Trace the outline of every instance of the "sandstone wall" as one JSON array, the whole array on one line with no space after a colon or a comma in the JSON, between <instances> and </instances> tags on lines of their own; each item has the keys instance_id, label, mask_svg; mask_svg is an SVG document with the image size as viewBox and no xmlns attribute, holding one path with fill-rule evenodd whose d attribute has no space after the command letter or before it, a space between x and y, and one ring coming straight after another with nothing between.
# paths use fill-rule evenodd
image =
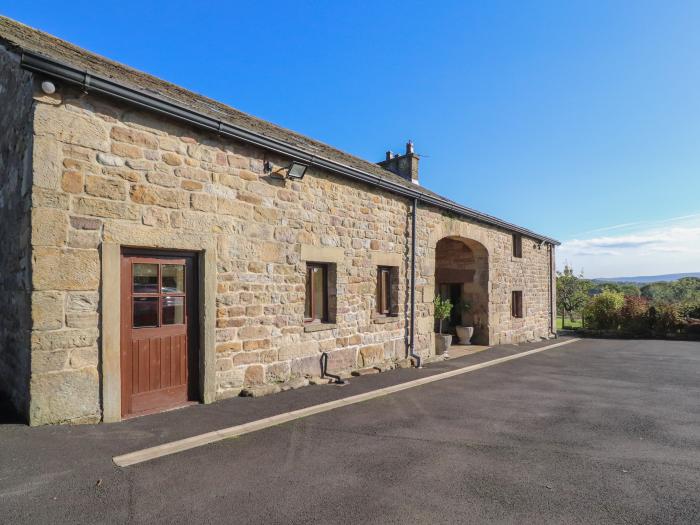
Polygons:
<instances>
[{"instance_id":1,"label":"sandstone wall","mask_svg":"<svg viewBox=\"0 0 700 525\"><path fill-rule=\"evenodd\" d=\"M135 246L143 233L164 237L205 234L215 236L217 251L216 395L219 399L238 394L244 386L275 384L306 376L319 376L319 353L328 351L331 371L348 370L400 360L406 355L410 205L405 199L311 168L302 182L284 181L263 172L264 161L270 161L276 171L290 162L253 147L187 128L154 115L65 89L58 96L38 98L35 113L34 194L47 196L33 205L33 292L36 308L32 341L32 423L93 421L99 419L100 243L129 238ZM507 256L511 235L446 217L435 210L420 209L419 270L419 352L432 355L432 289L436 233L457 230L482 236L495 260L490 274L491 310L500 324L491 329L494 342L546 335L540 294L546 293L547 275L542 273L543 253L526 246L523 260L514 264ZM319 249L341 255L334 268L336 301L334 326L311 332L303 326L305 265L304 255ZM394 260L398 266L398 316L387 319L375 319L377 265ZM509 318L510 285L527 283L534 291L526 294L526 318L517 323Z\"/></svg>"},{"instance_id":2,"label":"sandstone wall","mask_svg":"<svg viewBox=\"0 0 700 525\"><path fill-rule=\"evenodd\" d=\"M7 409L15 411L21 416L26 416L28 405L28 389L30 365L29 339L30 329L30 282L29 213L31 194L31 164L32 136L31 132L32 90L31 76L19 68L19 57L0 45L0 124L0 295L2 302L0 309L0 410Z\"/></svg>"},{"instance_id":3,"label":"sandstone wall","mask_svg":"<svg viewBox=\"0 0 700 525\"><path fill-rule=\"evenodd\" d=\"M488 254L488 344L516 343L550 337L550 293L553 293L550 280L548 247L532 239L523 237L522 258L512 257L512 234L494 227L486 227L457 218L448 213L433 209L424 209L419 212L418 243L417 255L419 259L417 285L417 295L423 299L417 310L421 319L416 322L421 328L421 346L432 348L432 334L429 329L433 324L433 301L435 282L435 250L437 242L444 237L462 238L477 242L485 248ZM514 290L523 290L523 318L512 318L511 313L511 295Z\"/></svg>"}]
</instances>

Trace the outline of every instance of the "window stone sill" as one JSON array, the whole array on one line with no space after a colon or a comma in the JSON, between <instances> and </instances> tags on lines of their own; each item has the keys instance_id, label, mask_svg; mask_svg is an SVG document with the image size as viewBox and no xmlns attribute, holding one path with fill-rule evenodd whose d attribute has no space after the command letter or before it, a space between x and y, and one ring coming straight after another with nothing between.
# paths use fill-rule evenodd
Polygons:
<instances>
[{"instance_id":1,"label":"window stone sill","mask_svg":"<svg viewBox=\"0 0 700 525\"><path fill-rule=\"evenodd\" d=\"M397 316L384 316L380 317L376 317L371 320L375 324L382 324L394 322L399 321L399 317Z\"/></svg>"},{"instance_id":2,"label":"window stone sill","mask_svg":"<svg viewBox=\"0 0 700 525\"><path fill-rule=\"evenodd\" d=\"M329 330L336 329L338 324L332 323L312 323L304 325L304 332L308 333L313 332Z\"/></svg>"}]
</instances>

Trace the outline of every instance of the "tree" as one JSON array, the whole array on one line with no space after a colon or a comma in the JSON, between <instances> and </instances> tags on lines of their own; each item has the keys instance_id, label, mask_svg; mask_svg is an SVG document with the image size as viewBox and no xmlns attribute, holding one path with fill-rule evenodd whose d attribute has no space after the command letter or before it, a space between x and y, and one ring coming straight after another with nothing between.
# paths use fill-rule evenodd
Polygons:
<instances>
[{"instance_id":1,"label":"tree","mask_svg":"<svg viewBox=\"0 0 700 525\"><path fill-rule=\"evenodd\" d=\"M641 289L642 296L646 297L656 304L681 303L689 303L700 302L700 278L692 277L686 277L675 281L651 283L643 286Z\"/></svg>"},{"instance_id":2,"label":"tree","mask_svg":"<svg viewBox=\"0 0 700 525\"><path fill-rule=\"evenodd\" d=\"M452 302L448 299L443 299L440 295L436 295L434 299L434 303L435 311L434 316L439 322L439 333L442 334L442 324L445 319L449 318L453 307Z\"/></svg>"},{"instance_id":3,"label":"tree","mask_svg":"<svg viewBox=\"0 0 700 525\"><path fill-rule=\"evenodd\" d=\"M625 296L621 293L606 289L601 293L591 298L587 303L584 312L586 320L586 326L590 326L595 329L610 329L617 330L620 318L620 312L625 303Z\"/></svg>"},{"instance_id":4,"label":"tree","mask_svg":"<svg viewBox=\"0 0 700 525\"><path fill-rule=\"evenodd\" d=\"M557 272L557 306L562 312L562 327L565 320L565 313L568 313L571 319L573 311L579 311L585 304L588 298L588 290L589 286L588 281L584 280L582 274L576 276L570 266L565 265L563 272Z\"/></svg>"},{"instance_id":5,"label":"tree","mask_svg":"<svg viewBox=\"0 0 700 525\"><path fill-rule=\"evenodd\" d=\"M639 296L629 295L624 296L624 304L620 311L620 322L622 327L625 331L640 334L648 332L651 326L649 311L649 302L647 298Z\"/></svg>"},{"instance_id":6,"label":"tree","mask_svg":"<svg viewBox=\"0 0 700 525\"><path fill-rule=\"evenodd\" d=\"M675 331L681 325L681 318L676 304L662 304L657 307L657 312L654 327L656 332L664 335Z\"/></svg>"}]
</instances>

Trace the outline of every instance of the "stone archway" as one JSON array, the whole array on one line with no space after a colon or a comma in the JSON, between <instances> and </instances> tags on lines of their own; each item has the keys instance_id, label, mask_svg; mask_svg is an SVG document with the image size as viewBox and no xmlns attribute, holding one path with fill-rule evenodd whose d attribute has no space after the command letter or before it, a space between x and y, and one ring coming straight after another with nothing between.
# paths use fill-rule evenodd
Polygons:
<instances>
[{"instance_id":1,"label":"stone archway","mask_svg":"<svg viewBox=\"0 0 700 525\"><path fill-rule=\"evenodd\" d=\"M457 304L453 310L453 315L450 321L450 325L460 324L474 327L474 336L471 341L478 344L489 344L489 270L488 251L484 245L474 240L458 236L446 236L437 242L435 250L435 293L452 300L453 304L458 300L462 302L467 301L471 306L468 311L463 311Z\"/></svg>"}]
</instances>

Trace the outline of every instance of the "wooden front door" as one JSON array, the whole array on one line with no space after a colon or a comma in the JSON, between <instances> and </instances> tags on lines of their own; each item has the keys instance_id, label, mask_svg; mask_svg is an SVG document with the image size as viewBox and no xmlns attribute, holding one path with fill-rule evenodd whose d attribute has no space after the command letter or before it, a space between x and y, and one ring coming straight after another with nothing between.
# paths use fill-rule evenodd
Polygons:
<instances>
[{"instance_id":1,"label":"wooden front door","mask_svg":"<svg viewBox=\"0 0 700 525\"><path fill-rule=\"evenodd\" d=\"M121 348L122 416L137 415L159 411L182 405L198 398L197 319L196 256L192 254L128 251L122 252L121 277Z\"/></svg>"}]
</instances>

